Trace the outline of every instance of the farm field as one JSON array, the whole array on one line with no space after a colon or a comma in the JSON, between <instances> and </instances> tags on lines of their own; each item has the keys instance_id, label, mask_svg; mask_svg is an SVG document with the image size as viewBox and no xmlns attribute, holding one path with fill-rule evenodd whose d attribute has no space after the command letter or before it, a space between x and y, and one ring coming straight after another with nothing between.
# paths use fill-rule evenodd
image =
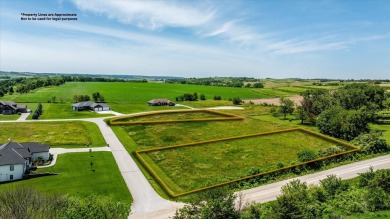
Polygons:
<instances>
[{"instance_id":1,"label":"farm field","mask_svg":"<svg viewBox=\"0 0 390 219\"><path fill-rule=\"evenodd\" d=\"M84 147L88 144L92 147L99 147L106 146L106 143L98 128L94 123L78 121L70 121L66 122L38 122L30 123L32 122L18 123L0 123L0 142L5 143L10 139L17 142L33 142L31 141L47 144L51 147L76 148Z\"/></svg>"},{"instance_id":2,"label":"farm field","mask_svg":"<svg viewBox=\"0 0 390 219\"><path fill-rule=\"evenodd\" d=\"M111 152L93 152L92 154L88 153L72 153L59 155L58 160L55 166L46 168L39 169L36 171L40 173L49 172L59 173L59 175L39 177L27 180L12 182L13 183L0 184L0 190L7 189L11 189L23 186L32 187L40 191L50 193L69 194L70 196L87 197L93 194L111 197L115 201L119 201L124 203L130 205L132 201L131 196L119 171ZM90 162L93 161L93 166L91 170Z\"/></svg>"},{"instance_id":3,"label":"farm field","mask_svg":"<svg viewBox=\"0 0 390 219\"><path fill-rule=\"evenodd\" d=\"M337 143L320 138L301 131L290 131L288 132L278 133L247 138L220 141L191 146L155 150L151 151L139 152L142 156L162 180L176 193L182 193L208 186L251 175L253 170L261 172L277 169L278 162L283 162L284 166L289 166L292 162L299 163L297 159L297 153L305 149L311 149L317 151L324 149Z\"/></svg>"},{"instance_id":4,"label":"farm field","mask_svg":"<svg viewBox=\"0 0 390 219\"><path fill-rule=\"evenodd\" d=\"M63 85L41 88L26 94L20 94L16 93L2 97L1 99L22 103L47 103L54 95L58 103L61 98L66 103L74 103L73 99L74 95L86 94L90 95L95 92L100 92L105 98L108 104L111 104L111 108L115 111L127 113L151 109L147 105L147 101L157 98L167 98L175 101L176 97L185 93L193 93L204 94L207 99L212 99L215 95L220 96L225 100L236 97L245 98L267 98L283 96L288 96L292 94L300 94L289 91L285 92L280 90L264 88L262 89L221 87L212 86L192 85L153 83L139 83L117 82L70 82ZM122 103L126 106L121 107ZM65 108L70 108L70 105ZM153 110L157 107L152 107Z\"/></svg>"}]
</instances>

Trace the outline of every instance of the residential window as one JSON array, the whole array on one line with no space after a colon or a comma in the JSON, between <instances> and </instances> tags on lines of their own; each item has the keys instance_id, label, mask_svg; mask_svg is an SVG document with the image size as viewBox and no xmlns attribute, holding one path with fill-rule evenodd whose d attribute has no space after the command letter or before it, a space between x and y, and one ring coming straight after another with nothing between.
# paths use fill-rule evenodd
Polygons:
<instances>
[{"instance_id":1,"label":"residential window","mask_svg":"<svg viewBox=\"0 0 390 219\"><path fill-rule=\"evenodd\" d=\"M13 180L13 175L10 175L10 180Z\"/></svg>"},{"instance_id":2,"label":"residential window","mask_svg":"<svg viewBox=\"0 0 390 219\"><path fill-rule=\"evenodd\" d=\"M14 165L10 165L10 171L14 171Z\"/></svg>"}]
</instances>

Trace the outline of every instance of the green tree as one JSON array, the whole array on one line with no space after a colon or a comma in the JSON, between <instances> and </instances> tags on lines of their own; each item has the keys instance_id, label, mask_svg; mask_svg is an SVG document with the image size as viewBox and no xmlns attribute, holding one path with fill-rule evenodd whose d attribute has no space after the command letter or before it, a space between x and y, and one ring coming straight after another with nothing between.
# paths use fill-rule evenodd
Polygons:
<instances>
[{"instance_id":1,"label":"green tree","mask_svg":"<svg viewBox=\"0 0 390 219\"><path fill-rule=\"evenodd\" d=\"M240 211L235 209L235 200L236 196L231 192L224 188L219 188L217 189L209 190L202 199L199 200L178 210L172 219L235 219L240 219Z\"/></svg>"},{"instance_id":2,"label":"green tree","mask_svg":"<svg viewBox=\"0 0 390 219\"><path fill-rule=\"evenodd\" d=\"M252 87L255 88L262 88L265 86L261 83L257 82L253 84Z\"/></svg>"},{"instance_id":3,"label":"green tree","mask_svg":"<svg viewBox=\"0 0 390 219\"><path fill-rule=\"evenodd\" d=\"M316 124L319 129L321 133L329 135L334 137L343 139L347 140L351 140L356 137L363 133L368 131L368 119L365 113L359 110L346 110L338 106L334 106L326 110L325 110L318 116Z\"/></svg>"},{"instance_id":4,"label":"green tree","mask_svg":"<svg viewBox=\"0 0 390 219\"><path fill-rule=\"evenodd\" d=\"M318 157L317 153L313 150L306 148L301 151L297 153L297 157L299 162L305 162L313 160L317 158L318 158Z\"/></svg>"},{"instance_id":5,"label":"green tree","mask_svg":"<svg viewBox=\"0 0 390 219\"><path fill-rule=\"evenodd\" d=\"M200 100L206 100L206 96L204 94L200 94Z\"/></svg>"},{"instance_id":6,"label":"green tree","mask_svg":"<svg viewBox=\"0 0 390 219\"><path fill-rule=\"evenodd\" d=\"M236 105L240 105L242 101L241 98L237 97L234 97L232 100L233 104Z\"/></svg>"},{"instance_id":7,"label":"green tree","mask_svg":"<svg viewBox=\"0 0 390 219\"><path fill-rule=\"evenodd\" d=\"M382 132L374 130L372 130L372 131L368 133L364 133L355 138L352 142L353 144L361 147L362 152L371 154L372 153L377 153L386 152L390 150L390 148L385 139L382 138Z\"/></svg>"},{"instance_id":8,"label":"green tree","mask_svg":"<svg viewBox=\"0 0 390 219\"><path fill-rule=\"evenodd\" d=\"M294 102L291 100L287 98L283 97L279 99L280 103L279 112L284 115L284 119L285 119L287 114L292 114L292 113L294 110Z\"/></svg>"}]
</instances>

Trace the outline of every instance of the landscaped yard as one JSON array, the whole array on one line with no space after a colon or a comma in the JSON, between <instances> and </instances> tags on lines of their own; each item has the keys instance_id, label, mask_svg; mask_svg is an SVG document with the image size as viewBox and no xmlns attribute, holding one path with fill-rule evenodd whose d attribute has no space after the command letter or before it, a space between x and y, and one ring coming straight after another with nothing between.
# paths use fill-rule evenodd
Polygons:
<instances>
[{"instance_id":1,"label":"landscaped yard","mask_svg":"<svg viewBox=\"0 0 390 219\"><path fill-rule=\"evenodd\" d=\"M16 120L21 116L16 114L10 115L4 115L0 114L0 121L3 120Z\"/></svg>"},{"instance_id":2,"label":"landscaped yard","mask_svg":"<svg viewBox=\"0 0 390 219\"><path fill-rule=\"evenodd\" d=\"M97 147L106 146L106 143L96 124L90 122L74 121L68 121L66 122L42 122L6 123L0 123L0 143L4 143L10 140L17 142L37 142L47 144L51 147L77 148L84 147L88 144L92 147Z\"/></svg>"},{"instance_id":3,"label":"landscaped yard","mask_svg":"<svg viewBox=\"0 0 390 219\"><path fill-rule=\"evenodd\" d=\"M293 162L298 164L297 153L305 149L311 149L317 151L338 143L332 141L323 139L306 132L298 131L290 131L288 132L278 133L253 137L221 141L203 144L165 149L157 149L152 151L140 152L141 156L174 193L180 193L189 191L243 177L253 174L251 170L256 169L262 172L277 169L278 162L282 162L284 167L289 165Z\"/></svg>"},{"instance_id":4,"label":"landscaped yard","mask_svg":"<svg viewBox=\"0 0 390 219\"><path fill-rule=\"evenodd\" d=\"M38 169L38 172L50 172L59 173L59 175L42 177L26 180L3 184L0 184L0 190L25 186L30 186L40 191L49 193L68 194L71 196L87 197L93 194L111 197L115 201L120 201L129 205L129 208L132 201L129 191L119 171L111 152L93 152L91 153L72 153L59 155L58 160L55 166L46 168ZM92 167L89 163L93 163Z\"/></svg>"}]
</instances>

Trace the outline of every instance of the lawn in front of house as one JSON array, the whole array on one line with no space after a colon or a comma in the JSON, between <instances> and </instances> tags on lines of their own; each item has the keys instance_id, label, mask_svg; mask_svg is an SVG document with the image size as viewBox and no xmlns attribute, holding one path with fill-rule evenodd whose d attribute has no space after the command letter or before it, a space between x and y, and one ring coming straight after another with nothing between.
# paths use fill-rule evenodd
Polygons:
<instances>
[{"instance_id":1,"label":"lawn in front of house","mask_svg":"<svg viewBox=\"0 0 390 219\"><path fill-rule=\"evenodd\" d=\"M106 146L106 143L99 129L96 124L90 122L78 121L67 121L65 122L34 122L12 123L0 123L0 143L4 143L9 140L17 142L37 142L47 144L51 147L58 147L77 148L84 147L88 144L92 147L99 147Z\"/></svg>"},{"instance_id":2,"label":"lawn in front of house","mask_svg":"<svg viewBox=\"0 0 390 219\"><path fill-rule=\"evenodd\" d=\"M5 121L12 120L16 120L21 116L17 114L6 115L0 114L0 121L3 120L7 120Z\"/></svg>"},{"instance_id":3,"label":"lawn in front of house","mask_svg":"<svg viewBox=\"0 0 390 219\"><path fill-rule=\"evenodd\" d=\"M12 189L17 187L26 186L31 187L39 191L47 193L67 194L71 196L76 196L85 198L93 194L110 197L115 201L119 201L129 205L129 208L132 201L131 195L121 175L113 156L111 152L94 152L90 153L74 153L62 154L58 156L57 163L52 167L38 169L36 172L40 173L49 172L58 173L58 175L41 177L2 184L0 184L0 190L7 189Z\"/></svg>"}]
</instances>

